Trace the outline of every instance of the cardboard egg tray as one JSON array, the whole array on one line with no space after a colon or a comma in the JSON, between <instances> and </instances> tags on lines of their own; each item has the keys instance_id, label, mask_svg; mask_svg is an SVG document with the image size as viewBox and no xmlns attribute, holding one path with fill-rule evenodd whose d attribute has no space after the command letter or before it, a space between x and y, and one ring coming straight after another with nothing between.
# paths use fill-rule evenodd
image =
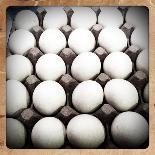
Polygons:
<instances>
[{"instance_id":1,"label":"cardboard egg tray","mask_svg":"<svg viewBox=\"0 0 155 155\"><path fill-rule=\"evenodd\" d=\"M32 32L35 37L37 42L37 46L29 50L25 56L32 62L34 69L33 75L28 76L22 83L25 85L29 93L31 99L28 109L23 109L14 114L14 118L15 118L22 122L25 126L27 130L27 137L26 144L23 149L30 149L34 148L31 141L31 131L33 127L41 118L46 117L37 111L33 105L32 99L32 95L34 90L38 84L42 82L37 76L35 69L35 65L38 59L44 54L39 48L38 41L40 36L44 30L42 26L43 20L44 15L46 14L46 10L40 11L34 11L38 15L40 25L32 28L31 32ZM136 70L135 63L137 57L141 50L140 48L134 45L131 45L130 40L130 36L134 28L134 27L127 23L126 24L125 17L127 10L128 12L128 7L117 7L121 11L124 18L124 22L121 28L127 36L128 40L128 47L124 51L131 59L133 63L133 71L131 75L126 79L134 85L138 91L139 95L139 101L137 106L131 110L143 115L149 122L149 104L144 102L143 95L143 90L145 86L149 81L149 76L142 71ZM66 93L67 98L66 105L60 109L58 111L55 115L50 115L57 118L61 120L66 127L68 122L74 117L80 114L72 105L72 93L74 89L79 83L77 80L72 77L70 69L73 61L77 55L68 46L61 51L58 55L63 59L66 65L67 71L65 75L63 75L57 80L64 89ZM90 114L98 118L102 122L105 127L106 133L106 138L103 144L99 145L99 149L116 149L121 148L115 144L111 136L110 128L113 120L120 112L115 109L109 104L107 102L105 98L104 99L102 106L98 108L95 112L91 113ZM94 35L96 39L96 47L92 52L96 53L102 63L108 54L105 49L98 46L97 39L99 34L102 28L100 26L94 25L91 29L91 31ZM103 90L105 85L111 78L103 72L103 68L101 68L101 72L92 79L98 82L102 86ZM68 18L68 25L61 28L60 30L63 32L67 39L73 30L70 24L70 19L73 12L70 8L66 11ZM75 147L70 144L66 137L65 145L61 149L71 149ZM149 139L143 145L138 148L141 149L147 148L149 144ZM7 56L13 54L7 46ZM98 16L100 9L96 7L96 13ZM12 33L15 29L13 26L11 32ZM12 9L17 9L13 7Z\"/></svg>"},{"instance_id":2,"label":"cardboard egg tray","mask_svg":"<svg viewBox=\"0 0 155 155\"><path fill-rule=\"evenodd\" d=\"M1 0L0 3L0 87L0 100L1 98L0 107L0 154L5 155L27 155L31 154L38 155L46 154L61 155L85 155L89 154L94 155L107 155L111 154L120 155L124 154L131 155L135 154L138 155L155 155L155 116L154 118L155 110L155 94L155 84L154 80L155 70L155 54L154 50L155 33L154 29L155 25L154 19L155 19L155 0L130 0L126 1L122 0L105 0L107 1L97 0L92 1L90 0L70 0L72 1L64 0ZM70 145L67 139L64 146L60 149L33 149L30 137L31 130L33 126L37 121L43 117L39 112L34 109L32 102L28 108L23 110L14 116L16 118L20 120L26 127L29 134L26 145L23 149L9 149L6 144L6 81L6 53L10 54L8 49L6 51L6 9L11 6L96 6L121 6L125 9L126 6L146 6L149 11L149 77L141 72L134 70L132 75L127 79L135 85L139 93L139 105L132 110L137 112L144 116L149 123L149 138L147 142L137 149L122 149L114 143L111 137L110 128L111 123L114 118L120 113L113 108L104 100L104 105L100 107L92 114L100 119L104 125L106 129L106 138L103 144L99 148L95 149L77 149ZM58 80L65 89L67 93L67 101L66 106L59 110L59 111L54 117L60 118L66 127L69 120L80 113L74 109L72 105L70 95L72 91L75 87L78 84L76 80L72 78L69 71ZM31 94L33 94L29 88L33 88L32 90L41 82L34 72L34 75L30 76L23 82ZM142 93L144 85L149 81L149 109L148 104L144 103ZM137 47L129 46L124 52L128 53L128 54L133 61L137 57L138 51ZM101 71L101 74L97 75L94 79L98 82L104 87L105 84L110 78ZM127 23L126 27L122 27L123 30L127 35L129 37L132 31L131 27ZM70 78L70 80L75 82L68 83L64 82L66 78ZM36 59L30 59L34 57L30 54L29 58L31 62ZM104 56L99 58L103 63ZM102 119L104 115L104 121Z\"/></svg>"}]
</instances>

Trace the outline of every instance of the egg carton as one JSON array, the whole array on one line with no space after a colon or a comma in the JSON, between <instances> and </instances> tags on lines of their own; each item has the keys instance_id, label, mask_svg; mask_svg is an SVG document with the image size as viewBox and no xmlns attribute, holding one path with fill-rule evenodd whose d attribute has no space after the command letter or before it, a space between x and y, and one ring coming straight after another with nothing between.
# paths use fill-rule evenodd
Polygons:
<instances>
[{"instance_id":1,"label":"egg carton","mask_svg":"<svg viewBox=\"0 0 155 155\"><path fill-rule=\"evenodd\" d=\"M33 75L28 76L22 83L26 86L30 96L30 104L28 108L20 110L13 115L13 119L14 118L20 121L25 125L27 132L27 138L26 143L23 149L30 149L35 148L32 143L31 138L31 132L34 125L42 118L46 116L37 111L33 104L32 99L32 95L34 90L42 81L37 75L35 69L35 65L38 60L44 53L40 50L39 45L39 39L40 35L44 32L43 25L43 21L46 11L38 8L35 12L37 14L39 21L39 26L36 26L31 29L32 34L34 35L37 42L36 47L30 49L25 56L30 60L33 65L34 69ZM132 110L140 114L145 117L148 122L149 120L149 104L145 102L143 95L143 91L146 84L148 83L149 79L148 75L144 71L136 70L136 65L135 65L137 57L141 51L141 48L135 45L131 44L131 35L135 28L133 25L127 23L125 19L126 14L128 10L128 7L119 7L118 9L120 10L124 18L124 23L120 27L126 35L128 39L128 47L122 51L130 57L133 63L133 71L131 75L126 79L134 85L138 91L139 97L138 105ZM58 110L52 117L55 117L62 121L66 128L71 119L81 113L75 109L72 103L72 92L80 82L73 77L71 73L71 67L72 63L77 56L77 54L71 49L68 46L62 50L58 55L64 60L67 69L66 74L62 75L57 81L64 89L66 93L67 98L66 105ZM122 148L116 144L112 138L110 128L111 128L111 124L114 119L117 115L122 112L118 111L109 104L104 97L102 106L98 107L96 111L88 114L95 116L101 121L105 128L106 133L106 137L104 142L97 148L102 149L117 149ZM67 40L73 29L70 25L70 21L71 17L74 12L73 10L67 7L66 11L68 19L68 25L64 26L60 29L63 33ZM108 75L104 73L103 68L101 68L101 72L92 79L97 82L104 88L107 82L111 80L111 79ZM100 47L97 42L95 48L93 51L99 58L102 64L104 60L108 55L108 52L102 47ZM103 28L100 24L96 24L89 30L94 34L96 41L100 32ZM66 136L65 144L60 148L65 149L71 149L76 147L69 143L69 142ZM101 10L97 7L93 7L93 9L96 13L98 17ZM149 144L148 139L144 144L138 148L146 148ZM7 56L11 55L13 54L7 46ZM15 29L13 26L10 35Z\"/></svg>"}]
</instances>

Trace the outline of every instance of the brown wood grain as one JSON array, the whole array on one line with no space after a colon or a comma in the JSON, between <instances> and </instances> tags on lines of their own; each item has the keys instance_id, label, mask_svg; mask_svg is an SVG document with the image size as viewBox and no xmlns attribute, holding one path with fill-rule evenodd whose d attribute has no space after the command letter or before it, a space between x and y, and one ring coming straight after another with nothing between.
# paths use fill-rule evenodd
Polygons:
<instances>
[{"instance_id":1,"label":"brown wood grain","mask_svg":"<svg viewBox=\"0 0 155 155\"><path fill-rule=\"evenodd\" d=\"M155 77L155 21L155 0L39 0L0 0L0 155L28 155L32 154L37 155L155 155ZM6 35L5 33L6 27L6 14L5 14L7 6L53 6L51 5L60 6L90 6L117 5L124 6L133 5L131 6L140 5L147 6L149 9L149 16L150 20L149 27L150 25L149 40L149 46L150 44L149 53L149 68L150 74L149 78L150 82L149 86L150 104L149 113L150 117L149 126L149 136L150 134L149 143L149 147L146 149L118 149L114 150L110 149L88 149L83 150L79 149L42 149L25 149L27 150L19 149L9 149L6 147L5 136L6 130L5 123L6 119L5 114L6 92L5 94L6 88L6 84L5 80L6 74L6 59L5 61L6 45L5 39Z\"/></svg>"}]
</instances>

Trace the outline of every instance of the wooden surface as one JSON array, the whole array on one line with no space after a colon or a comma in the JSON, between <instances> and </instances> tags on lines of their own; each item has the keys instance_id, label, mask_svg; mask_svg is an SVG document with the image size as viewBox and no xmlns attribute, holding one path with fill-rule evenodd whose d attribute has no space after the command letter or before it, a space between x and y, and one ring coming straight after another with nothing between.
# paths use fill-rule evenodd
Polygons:
<instances>
[{"instance_id":1,"label":"wooden surface","mask_svg":"<svg viewBox=\"0 0 155 155\"><path fill-rule=\"evenodd\" d=\"M155 77L155 21L155 0L0 0L0 155L22 155L20 154L27 155L31 154L38 155L94 155L155 155ZM6 62L5 58L6 48L5 36L6 24L6 14L5 14L7 6L16 6L14 5L21 6L42 6L40 5L49 6L53 6L51 5L58 6L100 6L104 5L129 6L141 5L149 7L149 17L150 21L149 26L150 26L149 39L150 46L149 51L149 69L150 73L149 78L149 92L150 98L149 109L150 109L149 113L150 117L149 124L149 147L146 149L115 149L117 150L109 149L90 149L86 150L76 149L39 149L25 149L27 150L21 149L9 149L6 147L5 138L6 131L5 124L6 120L5 116L6 92L5 94L6 88L5 83L6 69Z\"/></svg>"}]
</instances>

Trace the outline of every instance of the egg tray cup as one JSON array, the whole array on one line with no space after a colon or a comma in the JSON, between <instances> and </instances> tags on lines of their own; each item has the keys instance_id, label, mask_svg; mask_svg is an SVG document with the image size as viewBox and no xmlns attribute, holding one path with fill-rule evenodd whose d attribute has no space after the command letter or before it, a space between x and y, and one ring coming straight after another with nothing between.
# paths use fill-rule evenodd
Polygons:
<instances>
[{"instance_id":1,"label":"egg tray cup","mask_svg":"<svg viewBox=\"0 0 155 155\"><path fill-rule=\"evenodd\" d=\"M0 118L0 150L1 154L29 154L31 151L31 154L42 154L46 153L59 154L104 154L134 154L141 155L139 154L153 155L155 152L155 119L154 114L155 110L154 105L154 93L155 87L153 75L155 75L155 69L154 71L155 66L154 59L155 55L153 51L154 47L153 43L155 32L153 31L155 15L155 4L154 0L150 1L145 0L141 1L134 1L130 0L126 2L121 0L117 1L107 1L103 2L89 1L68 1L64 0L60 1L50 1L46 0L42 1L31 1L29 0L23 3L22 0L5 0L1 1L0 22L1 20L0 27L0 37L2 41L0 41L0 49L1 54L0 61L0 68L1 68L0 72L1 76L0 77L1 89ZM139 104L143 102L143 98L141 94L141 89L140 91L138 87L142 85L137 83L136 81L143 83L142 81L138 79L138 75L144 75L143 81L147 82L148 78L141 72L141 73L134 71L130 77L127 80L134 84L137 89L139 93L139 103L137 107L132 110L139 113L145 117L149 122L149 140L139 149L119 149L119 147L115 145L111 138L110 132L108 132L110 127L111 122L115 116L120 113L117 111L104 101L104 105L97 110L97 111L92 114L99 118L100 117L97 113L101 113L105 118L111 116L112 116L112 119L107 121L106 123L101 120L105 125L106 131L106 139L102 146L97 149L69 149L73 147L66 141L66 143L61 149L57 150L45 149L40 150L32 149L26 152L22 149L11 149L7 148L6 143L6 124L5 126L6 118L6 113L5 109L6 105L5 99L6 99L5 89L6 87L5 82L6 78L5 74L6 72L5 67L6 59L5 55L6 51L6 10L8 6L49 6L73 6L71 5L79 6L77 5L84 6L97 6L95 5L106 6L108 5L113 6L131 6L140 5L147 6L149 10L150 26L150 33L149 37L150 41L149 60L149 69L150 73L149 82L150 87L149 88L149 107L145 104ZM15 116L17 118L21 121L26 125L26 119L28 124L37 121L43 117L35 109L32 103L28 109L24 109ZM61 109L57 113L54 117L61 118L67 118L63 115L67 115L68 119L70 119L64 109L70 109L72 117L76 116L79 113L73 109L70 96L71 96L71 93L67 93L67 102L66 106ZM30 142L24 148L32 148L31 142L28 137L27 142ZM95 80L101 84L102 78L95 77L93 80ZM109 112L104 112L106 106L113 110ZM61 83L63 77L68 75L64 75L57 81L66 89ZM31 127L27 126L27 129L30 133L33 125ZM35 76L35 72L33 77L35 77L39 84L40 80ZM72 80L77 82L76 80L71 77ZM118 148L114 150L110 148ZM27 81L24 81L25 86ZM100 148L107 148L106 150ZM28 110L30 112L24 112ZM36 83L35 87L38 85ZM23 120L23 115L25 116ZM127 48L130 49L131 47Z\"/></svg>"}]
</instances>

